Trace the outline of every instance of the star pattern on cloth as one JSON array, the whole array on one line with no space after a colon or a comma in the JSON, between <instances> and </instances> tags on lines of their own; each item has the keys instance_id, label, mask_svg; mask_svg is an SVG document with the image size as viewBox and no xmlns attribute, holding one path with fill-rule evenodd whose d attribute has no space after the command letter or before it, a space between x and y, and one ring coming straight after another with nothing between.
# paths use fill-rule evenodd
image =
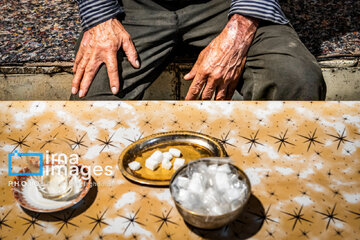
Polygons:
<instances>
[{"instance_id":1,"label":"star pattern on cloth","mask_svg":"<svg viewBox=\"0 0 360 240\"><path fill-rule=\"evenodd\" d=\"M56 234L57 235L64 227L65 225L67 229L69 224L70 225L71 225L75 227L79 227L79 226L75 224L70 222L71 219L76 209L74 209L69 215L65 215L65 213L62 218L54 215L52 217L60 221L59 225L60 224L62 223L62 224Z\"/></svg>"},{"instance_id":2,"label":"star pattern on cloth","mask_svg":"<svg viewBox=\"0 0 360 240\"><path fill-rule=\"evenodd\" d=\"M28 225L26 229L23 233L24 236L30 228L31 227L33 227L34 230L36 225L37 226L44 227L44 226L38 223L39 219L37 218L41 215L39 213L37 214L36 215L31 217L31 219L29 219L21 216L19 217L23 219L27 222L22 225Z\"/></svg>"},{"instance_id":3,"label":"star pattern on cloth","mask_svg":"<svg viewBox=\"0 0 360 240\"><path fill-rule=\"evenodd\" d=\"M269 206L265 212L262 212L258 213L249 211L250 214L257 216L258 219L262 221L267 223L268 225L269 221L273 222L278 223L278 222L271 218L270 219L271 215L269 213L271 206L270 204Z\"/></svg>"},{"instance_id":4,"label":"star pattern on cloth","mask_svg":"<svg viewBox=\"0 0 360 240\"><path fill-rule=\"evenodd\" d=\"M293 210L294 213L284 212L286 211L281 211L281 212L290 216L291 216L291 218L287 220L290 220L288 221L295 220L293 225L292 230L294 230L296 226L296 225L298 221L301 225L303 220L304 221L311 223L313 222L309 220L304 218L304 214L301 213L303 208L303 206L302 205L297 213L296 210Z\"/></svg>"},{"instance_id":5,"label":"star pattern on cloth","mask_svg":"<svg viewBox=\"0 0 360 240\"><path fill-rule=\"evenodd\" d=\"M101 224L108 225L110 225L103 220L105 220L104 216L108 209L107 209L99 216L97 213L96 217L93 217L85 215L85 217L90 218L88 219L94 220L89 224L94 224L93 228L91 229L90 234L94 231L97 226L99 226L101 229Z\"/></svg>"},{"instance_id":6,"label":"star pattern on cloth","mask_svg":"<svg viewBox=\"0 0 360 240\"><path fill-rule=\"evenodd\" d=\"M52 138L45 140L45 141L41 147L39 148L42 149L47 145L50 144L60 144L56 142L55 141L58 134L57 132ZM38 140L42 140L40 139L38 138Z\"/></svg>"},{"instance_id":7,"label":"star pattern on cloth","mask_svg":"<svg viewBox=\"0 0 360 240\"><path fill-rule=\"evenodd\" d=\"M4 227L2 226L6 227L11 228L13 227L6 223L8 220L6 219L10 213L11 211L10 209L1 220L0 218L0 230Z\"/></svg>"},{"instance_id":8,"label":"star pattern on cloth","mask_svg":"<svg viewBox=\"0 0 360 240\"><path fill-rule=\"evenodd\" d=\"M230 143L230 141L229 137L230 131L228 131L228 133L223 137L222 135L220 139L218 137L217 140L221 142L225 148L229 145L229 146L236 147L235 145Z\"/></svg>"},{"instance_id":9,"label":"star pattern on cloth","mask_svg":"<svg viewBox=\"0 0 360 240\"><path fill-rule=\"evenodd\" d=\"M105 140L102 140L97 138L95 139L99 141L103 144L100 144L104 146L103 147L100 151L100 153L107 147L109 148L110 146L114 147L118 147L114 145L112 139L115 134L114 132L109 138L105 137Z\"/></svg>"},{"instance_id":10,"label":"star pattern on cloth","mask_svg":"<svg viewBox=\"0 0 360 240\"><path fill-rule=\"evenodd\" d=\"M322 219L325 220L327 220L326 230L327 230L332 220L333 223L335 223L335 220L342 221L340 222L345 222L345 221L335 216L339 215L336 212L335 214L336 202L330 212L327 208L326 213L324 212L316 211L315 209L315 212L324 216Z\"/></svg>"},{"instance_id":11,"label":"star pattern on cloth","mask_svg":"<svg viewBox=\"0 0 360 240\"><path fill-rule=\"evenodd\" d=\"M29 132L24 138L19 138L18 140L11 138L7 138L12 141L13 141L15 146L11 152L15 152L13 151L15 150L19 147L21 148L23 146L30 147L29 145L25 143L27 138L30 134Z\"/></svg>"},{"instance_id":12,"label":"star pattern on cloth","mask_svg":"<svg viewBox=\"0 0 360 240\"><path fill-rule=\"evenodd\" d=\"M121 215L119 215L120 217L125 219L128 224L127 225L123 233L124 235L125 233L130 226L130 225L135 226L135 224L139 224L140 225L145 226L144 224L138 221L138 218L140 217L137 216L140 210L140 208L134 213L136 214L130 214L130 216L129 217Z\"/></svg>"},{"instance_id":13,"label":"star pattern on cloth","mask_svg":"<svg viewBox=\"0 0 360 240\"><path fill-rule=\"evenodd\" d=\"M356 219L360 219L360 212L351 211L351 209L349 212L357 216L355 219L358 220Z\"/></svg>"},{"instance_id":14,"label":"star pattern on cloth","mask_svg":"<svg viewBox=\"0 0 360 240\"><path fill-rule=\"evenodd\" d=\"M250 144L250 146L248 150L248 154L250 152L253 146L256 147L256 144L263 145L262 143L258 142L259 138L258 140L257 136L259 132L259 131L258 129L254 136L251 133L250 137L239 136L247 140L249 141L245 144Z\"/></svg>"},{"instance_id":15,"label":"star pattern on cloth","mask_svg":"<svg viewBox=\"0 0 360 240\"><path fill-rule=\"evenodd\" d=\"M274 136L270 135L269 136L277 140L279 140L274 143L276 144L280 143L277 151L279 152L282 146L286 147L286 144L293 145L294 147L294 144L288 141L287 142L288 137L286 137L286 135L288 131L288 128L283 135L279 134L279 137Z\"/></svg>"},{"instance_id":16,"label":"star pattern on cloth","mask_svg":"<svg viewBox=\"0 0 360 240\"><path fill-rule=\"evenodd\" d=\"M84 143L85 141L83 140L86 135L86 133L84 133L79 139L77 136L75 140L73 140L69 138L65 138L71 143L68 143L71 149L74 150L77 148L80 148L82 146L86 148L88 148Z\"/></svg>"},{"instance_id":17,"label":"star pattern on cloth","mask_svg":"<svg viewBox=\"0 0 360 240\"><path fill-rule=\"evenodd\" d=\"M316 143L320 144L324 144L323 143L315 139L319 138L316 135L317 128L316 130L315 128L314 132L312 132L308 133L308 136L300 135L299 136L304 138L307 140L303 142L305 143L309 143L308 146L307 150L308 152L312 144L314 147Z\"/></svg>"},{"instance_id":18,"label":"star pattern on cloth","mask_svg":"<svg viewBox=\"0 0 360 240\"><path fill-rule=\"evenodd\" d=\"M178 225L178 224L170 220L171 216L170 218L169 216L172 210L172 207L169 212L165 215L166 214L162 213L162 216L158 216L150 213L150 215L151 215L159 219L160 220L156 221L157 223L160 222L161 222L161 223L158 229L157 228L157 232L159 232L165 223L166 226L168 226L168 223L175 224L173 225Z\"/></svg>"},{"instance_id":19,"label":"star pattern on cloth","mask_svg":"<svg viewBox=\"0 0 360 240\"><path fill-rule=\"evenodd\" d=\"M341 136L338 132L336 134L338 135L327 134L330 136L334 138L335 138L334 142L338 142L337 148L338 150L342 142L344 145L346 141L347 142L351 143L353 142L346 139L345 130L347 129L344 129L342 133L341 132Z\"/></svg>"}]
</instances>

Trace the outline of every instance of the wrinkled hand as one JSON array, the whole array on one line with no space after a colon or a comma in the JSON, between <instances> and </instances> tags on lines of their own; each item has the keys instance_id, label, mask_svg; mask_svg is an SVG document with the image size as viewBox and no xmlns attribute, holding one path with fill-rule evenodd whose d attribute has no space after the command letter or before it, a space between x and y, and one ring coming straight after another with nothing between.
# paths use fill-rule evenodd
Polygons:
<instances>
[{"instance_id":1,"label":"wrinkled hand","mask_svg":"<svg viewBox=\"0 0 360 240\"><path fill-rule=\"evenodd\" d=\"M194 100L198 98L202 89L204 89L201 96L201 100L210 100L215 93L215 100L230 100L234 93L245 62L245 58L249 47L251 43L257 27L257 20L236 14L231 17L231 18L224 29L200 54L195 64L192 69L184 78L186 80L193 80L186 97L186 100Z\"/></svg>"},{"instance_id":2,"label":"wrinkled hand","mask_svg":"<svg viewBox=\"0 0 360 240\"><path fill-rule=\"evenodd\" d=\"M111 19L94 27L86 31L83 36L75 61L73 68L73 71L75 75L72 84L72 93L77 94L80 85L79 97L85 96L93 79L102 63L106 64L108 74L110 83L111 90L115 95L119 90L119 80L117 58L117 53L121 46L133 67L138 68L140 67L136 50L131 38L122 25L117 19Z\"/></svg>"}]
</instances>

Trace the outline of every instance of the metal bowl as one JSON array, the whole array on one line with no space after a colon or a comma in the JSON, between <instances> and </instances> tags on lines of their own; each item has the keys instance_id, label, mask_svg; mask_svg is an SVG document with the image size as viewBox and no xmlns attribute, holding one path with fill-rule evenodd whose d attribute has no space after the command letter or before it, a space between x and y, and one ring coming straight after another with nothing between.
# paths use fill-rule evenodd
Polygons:
<instances>
[{"instance_id":1,"label":"metal bowl","mask_svg":"<svg viewBox=\"0 0 360 240\"><path fill-rule=\"evenodd\" d=\"M187 223L198 228L207 229L214 229L219 228L235 220L241 213L250 197L251 193L251 187L250 182L246 174L240 169L236 166L229 162L229 158L203 158L196 161L189 162L178 169L172 177L170 183L170 189L171 195L175 203L176 207L180 214ZM244 203L234 210L230 212L226 213L222 215L203 215L192 211L183 207L180 203L176 201L173 194L172 185L178 175L182 174L189 166L201 163L202 162L209 164L223 164L227 163L231 165L238 170L239 178L240 179L245 182L248 189L245 199Z\"/></svg>"}]
</instances>

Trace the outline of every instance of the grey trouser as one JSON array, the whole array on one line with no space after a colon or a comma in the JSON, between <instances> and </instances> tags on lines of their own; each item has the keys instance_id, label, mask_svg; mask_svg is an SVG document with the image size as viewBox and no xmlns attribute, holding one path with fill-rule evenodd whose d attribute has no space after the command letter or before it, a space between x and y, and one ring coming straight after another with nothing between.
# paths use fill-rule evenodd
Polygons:
<instances>
[{"instance_id":1,"label":"grey trouser","mask_svg":"<svg viewBox=\"0 0 360 240\"><path fill-rule=\"evenodd\" d=\"M187 1L180 3L164 3L167 1L133 0L122 0L126 16L122 18L122 23L131 36L140 58L141 68L136 70L131 66L121 49L118 53L118 64L120 79L120 91L116 96L111 93L106 67L103 63L100 68L89 89L88 94L80 100L141 100L145 91L160 74L170 61L174 51L179 45L204 48L221 32L228 20L228 12L231 0L203 0L189 5ZM261 21L248 52L244 72L239 82L238 90L243 96L245 100L324 100L326 92L326 86L320 69L314 57L305 47L294 30L290 25L280 25ZM78 95L72 95L70 100L79 100ZM76 46L77 51L81 38L81 36Z\"/></svg>"}]
</instances>

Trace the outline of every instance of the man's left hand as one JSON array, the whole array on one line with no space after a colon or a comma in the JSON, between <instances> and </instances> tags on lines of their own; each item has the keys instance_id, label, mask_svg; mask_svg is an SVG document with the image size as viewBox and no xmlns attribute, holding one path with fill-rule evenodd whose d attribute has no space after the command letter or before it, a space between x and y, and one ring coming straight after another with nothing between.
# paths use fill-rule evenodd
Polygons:
<instances>
[{"instance_id":1,"label":"man's left hand","mask_svg":"<svg viewBox=\"0 0 360 240\"><path fill-rule=\"evenodd\" d=\"M224 29L200 54L195 64L192 69L184 78L186 80L193 80L186 97L186 100L194 100L198 98L202 89L204 89L201 96L201 100L210 100L215 93L215 100L230 100L234 93L241 74L247 52L257 28L257 20L252 18L245 17L237 14L234 14L230 19Z\"/></svg>"}]
</instances>

